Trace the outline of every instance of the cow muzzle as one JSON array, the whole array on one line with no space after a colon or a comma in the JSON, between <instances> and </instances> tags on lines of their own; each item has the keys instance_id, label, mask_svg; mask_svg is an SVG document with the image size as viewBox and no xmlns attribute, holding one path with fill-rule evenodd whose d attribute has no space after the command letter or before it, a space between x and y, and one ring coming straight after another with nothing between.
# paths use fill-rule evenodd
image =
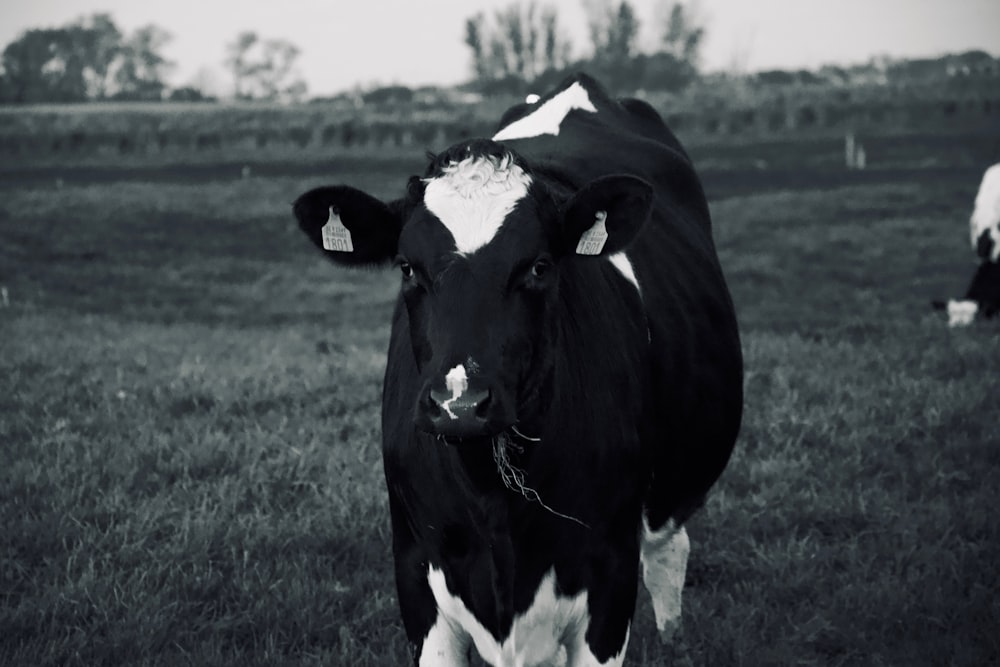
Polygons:
<instances>
[{"instance_id":1,"label":"cow muzzle","mask_svg":"<svg viewBox=\"0 0 1000 667\"><path fill-rule=\"evenodd\" d=\"M444 378L444 385L433 381L426 384L416 405L415 422L417 427L426 432L447 437L461 438L492 435L503 428L501 403L488 383L480 376L467 377L463 366L459 365L452 369Z\"/></svg>"}]
</instances>

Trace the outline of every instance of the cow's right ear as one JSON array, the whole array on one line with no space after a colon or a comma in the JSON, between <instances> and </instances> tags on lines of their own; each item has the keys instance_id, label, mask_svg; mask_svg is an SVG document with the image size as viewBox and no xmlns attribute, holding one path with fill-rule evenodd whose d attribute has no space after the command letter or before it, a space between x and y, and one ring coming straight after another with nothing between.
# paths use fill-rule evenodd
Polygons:
<instances>
[{"instance_id":1,"label":"cow's right ear","mask_svg":"<svg viewBox=\"0 0 1000 667\"><path fill-rule=\"evenodd\" d=\"M330 186L313 189L300 196L294 204L293 210L302 231L334 262L347 265L379 264L391 261L396 256L399 237L403 222L401 206L386 203L364 192L348 186Z\"/></svg>"},{"instance_id":2,"label":"cow's right ear","mask_svg":"<svg viewBox=\"0 0 1000 667\"><path fill-rule=\"evenodd\" d=\"M653 187L642 179L627 175L610 175L598 178L585 185L564 204L559 254L567 254L575 251L576 255L606 256L621 252L633 239L652 214Z\"/></svg>"}]
</instances>

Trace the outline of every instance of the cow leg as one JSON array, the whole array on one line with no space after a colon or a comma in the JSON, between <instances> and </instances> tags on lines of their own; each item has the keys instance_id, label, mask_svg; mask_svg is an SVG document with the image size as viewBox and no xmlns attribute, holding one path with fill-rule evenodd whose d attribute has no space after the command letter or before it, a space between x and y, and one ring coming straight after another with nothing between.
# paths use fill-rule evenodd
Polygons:
<instances>
[{"instance_id":1,"label":"cow leg","mask_svg":"<svg viewBox=\"0 0 1000 667\"><path fill-rule=\"evenodd\" d=\"M566 659L565 663L566 667L621 667L624 663L625 655L629 637L629 628L626 624L626 630L619 651L603 661L597 658L591 648L585 640L583 631L571 640L567 648Z\"/></svg>"},{"instance_id":2,"label":"cow leg","mask_svg":"<svg viewBox=\"0 0 1000 667\"><path fill-rule=\"evenodd\" d=\"M669 642L681 625L682 595L690 546L689 538L683 525L678 529L673 520L668 520L659 530L653 531L644 516L640 554L644 584L651 597L657 629L663 642Z\"/></svg>"},{"instance_id":3,"label":"cow leg","mask_svg":"<svg viewBox=\"0 0 1000 667\"><path fill-rule=\"evenodd\" d=\"M638 584L637 561L637 545L634 541L625 548L608 554L596 568L597 575L587 589L587 610L589 618L579 626L576 633L564 640L567 650L567 667L620 667L624 662L629 637L631 620L634 610ZM628 536L616 535L624 542L628 542Z\"/></svg>"},{"instance_id":4,"label":"cow leg","mask_svg":"<svg viewBox=\"0 0 1000 667\"><path fill-rule=\"evenodd\" d=\"M403 623L413 654L414 664L418 667L466 667L469 663L469 637L459 628L452 626L439 610L428 581L428 563L423 553L415 543L400 502L390 490L390 514L392 522L393 547L397 593Z\"/></svg>"},{"instance_id":5,"label":"cow leg","mask_svg":"<svg viewBox=\"0 0 1000 667\"><path fill-rule=\"evenodd\" d=\"M436 621L420 646L418 667L468 667L469 663L470 641L469 635L453 624L439 612Z\"/></svg>"}]
</instances>

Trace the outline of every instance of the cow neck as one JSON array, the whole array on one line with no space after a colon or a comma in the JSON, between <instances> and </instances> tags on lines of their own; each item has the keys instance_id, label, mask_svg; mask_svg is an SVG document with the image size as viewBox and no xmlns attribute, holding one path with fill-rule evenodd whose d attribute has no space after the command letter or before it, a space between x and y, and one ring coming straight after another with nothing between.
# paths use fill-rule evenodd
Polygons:
<instances>
[{"instance_id":1,"label":"cow neck","mask_svg":"<svg viewBox=\"0 0 1000 667\"><path fill-rule=\"evenodd\" d=\"M493 453L493 439L484 437L466 440L459 444L453 446L455 454L469 484L471 493L484 497L488 495L501 492L503 488L502 480L498 476Z\"/></svg>"},{"instance_id":2,"label":"cow neck","mask_svg":"<svg viewBox=\"0 0 1000 667\"><path fill-rule=\"evenodd\" d=\"M492 456L482 456L490 451L490 441L484 438L465 442L460 445L450 445L453 459L462 469L458 473L464 484L459 513L454 516L465 533L469 535L469 546L477 567L454 569L445 557L441 563L449 590L462 599L477 620L496 638L509 636L514 617L515 561L509 501L492 465Z\"/></svg>"}]
</instances>

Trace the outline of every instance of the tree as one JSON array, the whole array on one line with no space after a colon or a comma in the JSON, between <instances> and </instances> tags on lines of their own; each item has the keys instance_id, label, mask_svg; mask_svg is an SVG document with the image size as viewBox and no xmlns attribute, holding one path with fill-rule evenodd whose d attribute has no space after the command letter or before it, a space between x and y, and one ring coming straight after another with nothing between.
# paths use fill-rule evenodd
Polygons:
<instances>
[{"instance_id":1,"label":"tree","mask_svg":"<svg viewBox=\"0 0 1000 667\"><path fill-rule=\"evenodd\" d=\"M639 30L639 22L630 3L626 0L620 3L610 26L605 47L605 57L614 62L626 62L636 54L637 49L636 42Z\"/></svg>"},{"instance_id":2,"label":"tree","mask_svg":"<svg viewBox=\"0 0 1000 667\"><path fill-rule=\"evenodd\" d=\"M142 90L144 99L159 99L164 88L163 73L169 64L158 53L170 36L154 26L147 26L126 40L108 14L95 14L60 28L28 30L4 49L0 62L3 72L3 101L19 103L59 102L77 102L104 99L118 95L123 91Z\"/></svg>"},{"instance_id":3,"label":"tree","mask_svg":"<svg viewBox=\"0 0 1000 667\"><path fill-rule=\"evenodd\" d=\"M645 56L639 53L637 41L640 23L633 5L627 0L614 3L609 0L585 0L584 4L593 51L589 60L579 63L579 67L588 71L602 80L611 91L617 93L631 92L639 87L644 73Z\"/></svg>"},{"instance_id":4,"label":"tree","mask_svg":"<svg viewBox=\"0 0 1000 667\"><path fill-rule=\"evenodd\" d=\"M571 47L570 42L563 37L558 26L556 10L551 7L544 7L540 16L544 45L543 49L546 66L548 70L556 70L565 66L569 63Z\"/></svg>"},{"instance_id":5,"label":"tree","mask_svg":"<svg viewBox=\"0 0 1000 667\"><path fill-rule=\"evenodd\" d=\"M164 74L172 65L160 53L162 48L173 38L168 32L154 25L147 25L139 29L122 44L120 63L115 74L117 89L115 96L120 99L139 100L162 100L165 91Z\"/></svg>"},{"instance_id":6,"label":"tree","mask_svg":"<svg viewBox=\"0 0 1000 667\"><path fill-rule=\"evenodd\" d=\"M286 40L275 39L263 40L253 31L239 33L232 44L227 47L228 55L226 63L232 72L235 86L235 96L240 99L257 99L270 101L292 99L299 99L306 94L306 84L296 74L293 69L300 52L298 48Z\"/></svg>"},{"instance_id":7,"label":"tree","mask_svg":"<svg viewBox=\"0 0 1000 667\"><path fill-rule=\"evenodd\" d=\"M698 18L696 10L680 2L673 2L669 9L667 21L662 34L660 51L671 55L679 61L687 63L696 70L700 63L700 52L705 31Z\"/></svg>"},{"instance_id":8,"label":"tree","mask_svg":"<svg viewBox=\"0 0 1000 667\"><path fill-rule=\"evenodd\" d=\"M634 8L628 0L623 0L615 6L610 0L584 0L584 6L588 19L588 26L593 50L591 59L598 62L623 64L637 53L637 39L640 25Z\"/></svg>"},{"instance_id":9,"label":"tree","mask_svg":"<svg viewBox=\"0 0 1000 667\"><path fill-rule=\"evenodd\" d=\"M466 19L465 43L471 50L474 77L485 90L500 87L517 88L534 81L545 72L565 67L569 59L570 45L559 27L556 10L549 6L541 7L533 1L525 5L514 3L496 11L490 22L482 12Z\"/></svg>"},{"instance_id":10,"label":"tree","mask_svg":"<svg viewBox=\"0 0 1000 667\"><path fill-rule=\"evenodd\" d=\"M485 18L482 11L466 19L465 29L465 44L472 50L474 77L478 80L484 80L490 76L490 68L484 43L484 30Z\"/></svg>"},{"instance_id":11,"label":"tree","mask_svg":"<svg viewBox=\"0 0 1000 667\"><path fill-rule=\"evenodd\" d=\"M74 101L74 90L62 90L62 75L65 69L65 58L59 53L66 48L60 35L55 30L28 30L15 41L7 45L2 54L6 94L5 101L17 103L34 103L50 101Z\"/></svg>"},{"instance_id":12,"label":"tree","mask_svg":"<svg viewBox=\"0 0 1000 667\"><path fill-rule=\"evenodd\" d=\"M122 44L123 36L109 14L100 13L81 19L63 29L67 32L71 55L68 62L72 64L71 77L82 78L86 99L92 100L108 98L113 82L110 73L122 57Z\"/></svg>"},{"instance_id":13,"label":"tree","mask_svg":"<svg viewBox=\"0 0 1000 667\"><path fill-rule=\"evenodd\" d=\"M44 102L79 102L103 97L106 91L107 74L117 57L121 33L107 14L98 14L62 28L28 30L4 49L2 60L13 102L31 103Z\"/></svg>"}]
</instances>

